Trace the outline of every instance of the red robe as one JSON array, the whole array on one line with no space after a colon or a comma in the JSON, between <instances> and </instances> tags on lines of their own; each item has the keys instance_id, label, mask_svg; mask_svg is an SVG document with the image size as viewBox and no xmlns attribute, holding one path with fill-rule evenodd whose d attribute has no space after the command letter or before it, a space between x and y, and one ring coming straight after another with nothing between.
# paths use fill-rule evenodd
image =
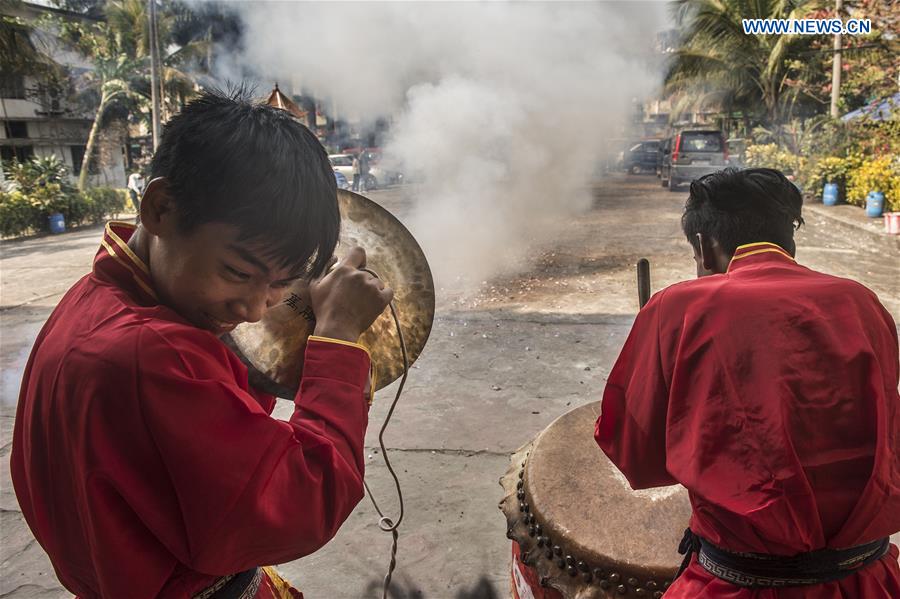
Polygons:
<instances>
[{"instance_id":1,"label":"red robe","mask_svg":"<svg viewBox=\"0 0 900 599\"><path fill-rule=\"evenodd\" d=\"M25 518L54 565L58 578L69 591L86 598L190 597L224 575L267 564L287 562L311 553L331 539L363 495L363 444L367 420L366 385L371 361L362 346L311 339L307 347L303 378L292 418L286 422L269 417L276 400L249 387L246 368L215 335L195 327L156 300L147 268L125 245L134 227L118 224L108 226L92 271L66 293L38 336L24 374L15 425L11 463L12 481ZM275 596L266 581L256 597Z\"/></svg>"},{"instance_id":2,"label":"red robe","mask_svg":"<svg viewBox=\"0 0 900 599\"><path fill-rule=\"evenodd\" d=\"M739 248L726 273L674 285L656 294L640 312L607 382L595 434L598 444L636 489L681 483L688 489L693 509L690 528L716 545L732 551L788 555L824 548L846 548L887 536L900 530L900 402L898 395L898 345L896 325L871 291L854 282L820 273L799 265L775 244L752 244ZM882 560L838 582L776 590L748 590L715 578L694 560L689 568L664 596L678 598L881 599L900 597L900 571L896 546Z\"/></svg>"}]
</instances>

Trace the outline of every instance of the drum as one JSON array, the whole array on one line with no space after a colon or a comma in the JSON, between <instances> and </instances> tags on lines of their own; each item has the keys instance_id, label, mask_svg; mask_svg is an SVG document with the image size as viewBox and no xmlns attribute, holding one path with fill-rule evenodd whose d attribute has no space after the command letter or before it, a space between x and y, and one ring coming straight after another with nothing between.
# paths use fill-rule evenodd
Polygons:
<instances>
[{"instance_id":1,"label":"drum","mask_svg":"<svg viewBox=\"0 0 900 599\"><path fill-rule=\"evenodd\" d=\"M681 562L677 549L690 518L691 508L686 490L679 485L640 491L633 491L625 478L608 459L593 439L594 426L600 410L599 401L575 409L560 417L512 457L510 469L500 481L506 495L499 505L507 519L507 535L512 541L511 585L514 599L586 599L616 597L661 597L673 579Z\"/></svg>"}]
</instances>

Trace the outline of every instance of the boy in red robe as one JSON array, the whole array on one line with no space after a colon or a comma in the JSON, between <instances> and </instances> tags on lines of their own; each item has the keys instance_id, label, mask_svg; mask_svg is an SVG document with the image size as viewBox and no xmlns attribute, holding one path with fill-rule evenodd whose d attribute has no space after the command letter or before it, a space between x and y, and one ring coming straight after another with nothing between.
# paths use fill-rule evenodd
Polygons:
<instances>
[{"instance_id":1,"label":"boy in red robe","mask_svg":"<svg viewBox=\"0 0 900 599\"><path fill-rule=\"evenodd\" d=\"M24 373L15 425L11 463L13 484L26 520L66 588L82 598L233 597L265 599L302 596L264 565L295 560L327 543L363 496L363 445L367 419L366 389L370 367L369 355L355 341L392 299L392 291L360 269L366 256L358 247L323 278L336 245L340 224L334 175L325 151L313 135L284 111L209 92L167 123L141 204L140 226L109 223L91 271L67 292L39 334ZM312 277L311 294L317 323L306 352L303 376L290 422L269 417L276 400L249 387L247 369L219 338L240 323L258 321L267 308L280 303L284 289L297 277Z\"/></svg>"},{"instance_id":2,"label":"boy in red robe","mask_svg":"<svg viewBox=\"0 0 900 599\"><path fill-rule=\"evenodd\" d=\"M768 169L717 172L693 183L681 222L694 253L699 279L664 288L641 310L606 384L595 440L636 489L681 483L688 489L694 513L681 549L691 561L665 594L665 598L794 599L886 599L900 597L898 551L886 538L900 529L900 399L898 395L898 345L896 324L872 292L855 282L813 271L795 262L794 228L802 223L800 193L781 173Z\"/></svg>"}]
</instances>

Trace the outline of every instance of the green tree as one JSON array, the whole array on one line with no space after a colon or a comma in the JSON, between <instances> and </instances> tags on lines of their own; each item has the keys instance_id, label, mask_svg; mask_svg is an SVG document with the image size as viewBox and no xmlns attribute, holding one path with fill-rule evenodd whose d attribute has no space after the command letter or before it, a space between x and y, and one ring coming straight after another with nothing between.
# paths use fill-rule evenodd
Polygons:
<instances>
[{"instance_id":1,"label":"green tree","mask_svg":"<svg viewBox=\"0 0 900 599\"><path fill-rule=\"evenodd\" d=\"M681 30L682 40L672 59L665 79L667 90L681 99L676 106L698 108L715 105L727 112L740 111L747 117L770 127L789 119L800 96L800 89L789 85L792 78L803 77L802 66L792 60L809 47L811 36L777 35L750 35L743 33L742 18L804 18L812 8L811 2L784 0L678 0L672 4L675 18Z\"/></svg>"},{"instance_id":2,"label":"green tree","mask_svg":"<svg viewBox=\"0 0 900 599\"><path fill-rule=\"evenodd\" d=\"M95 116L86 147L78 182L79 189L84 189L87 181L88 167L93 158L98 137L109 109L116 105L125 106L128 111L146 117L148 112L151 93L149 71L150 55L149 16L145 0L109 0L105 7L106 20L93 23L62 21L58 24L63 38L93 63L93 70L84 75L86 87L94 97ZM178 15L187 9L179 5L165 4L159 12L157 29L160 48L164 49L161 58L160 89L163 108L163 119L180 109L188 98L195 93L196 85L190 71L206 51L207 39L192 39L180 44L172 43L172 31Z\"/></svg>"},{"instance_id":3,"label":"green tree","mask_svg":"<svg viewBox=\"0 0 900 599\"><path fill-rule=\"evenodd\" d=\"M122 35L105 22L88 23L77 21L59 21L61 36L92 61L94 68L83 75L88 89L97 94L97 101L92 125L88 137L77 184L79 190L85 190L90 162L93 158L97 140L107 111L115 101L135 97L131 84L132 79L144 69L143 61L135 57L124 42Z\"/></svg>"},{"instance_id":4,"label":"green tree","mask_svg":"<svg viewBox=\"0 0 900 599\"><path fill-rule=\"evenodd\" d=\"M157 32L160 50L160 94L162 109L162 120L178 111L195 92L197 86L190 72L200 67L209 45L208 31L197 31L195 37L186 39L182 36L175 37L176 29L181 22L192 17L191 11L182 5L169 3L162 5L157 13ZM116 34L120 44L131 55L149 66L150 56L149 14L146 0L110 0L107 5L106 14L109 25ZM135 90L149 98L151 94L149 76L135 82Z\"/></svg>"},{"instance_id":5,"label":"green tree","mask_svg":"<svg viewBox=\"0 0 900 599\"><path fill-rule=\"evenodd\" d=\"M57 72L59 68L43 49L36 46L32 37L34 25L12 14L18 5L22 4L21 0L0 0L0 71L7 75L27 73L34 75L51 74Z\"/></svg>"}]
</instances>

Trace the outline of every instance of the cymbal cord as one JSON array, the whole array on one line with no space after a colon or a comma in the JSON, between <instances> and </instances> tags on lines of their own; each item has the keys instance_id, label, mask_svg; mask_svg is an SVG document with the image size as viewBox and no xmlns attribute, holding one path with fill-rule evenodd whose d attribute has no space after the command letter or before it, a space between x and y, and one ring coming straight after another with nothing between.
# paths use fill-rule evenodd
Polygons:
<instances>
[{"instance_id":1,"label":"cymbal cord","mask_svg":"<svg viewBox=\"0 0 900 599\"><path fill-rule=\"evenodd\" d=\"M401 486L397 475L389 459L384 441L384 434L390 422L397 404L401 396L409 372L409 362L407 349L395 304L393 300L389 305L397 331L403 360L403 373L400 379L397 390L380 429L378 439L379 444L385 464L394 482L397 494L399 506L399 513L396 521L384 515L365 480L364 484L366 492L380 518L378 524L379 528L383 531L392 533L392 542L388 570L384 579L382 599L387 599L390 582L396 566L396 558L398 542L398 528L404 516L404 504ZM364 267L363 270L376 277L380 278L375 272Z\"/></svg>"}]
</instances>

